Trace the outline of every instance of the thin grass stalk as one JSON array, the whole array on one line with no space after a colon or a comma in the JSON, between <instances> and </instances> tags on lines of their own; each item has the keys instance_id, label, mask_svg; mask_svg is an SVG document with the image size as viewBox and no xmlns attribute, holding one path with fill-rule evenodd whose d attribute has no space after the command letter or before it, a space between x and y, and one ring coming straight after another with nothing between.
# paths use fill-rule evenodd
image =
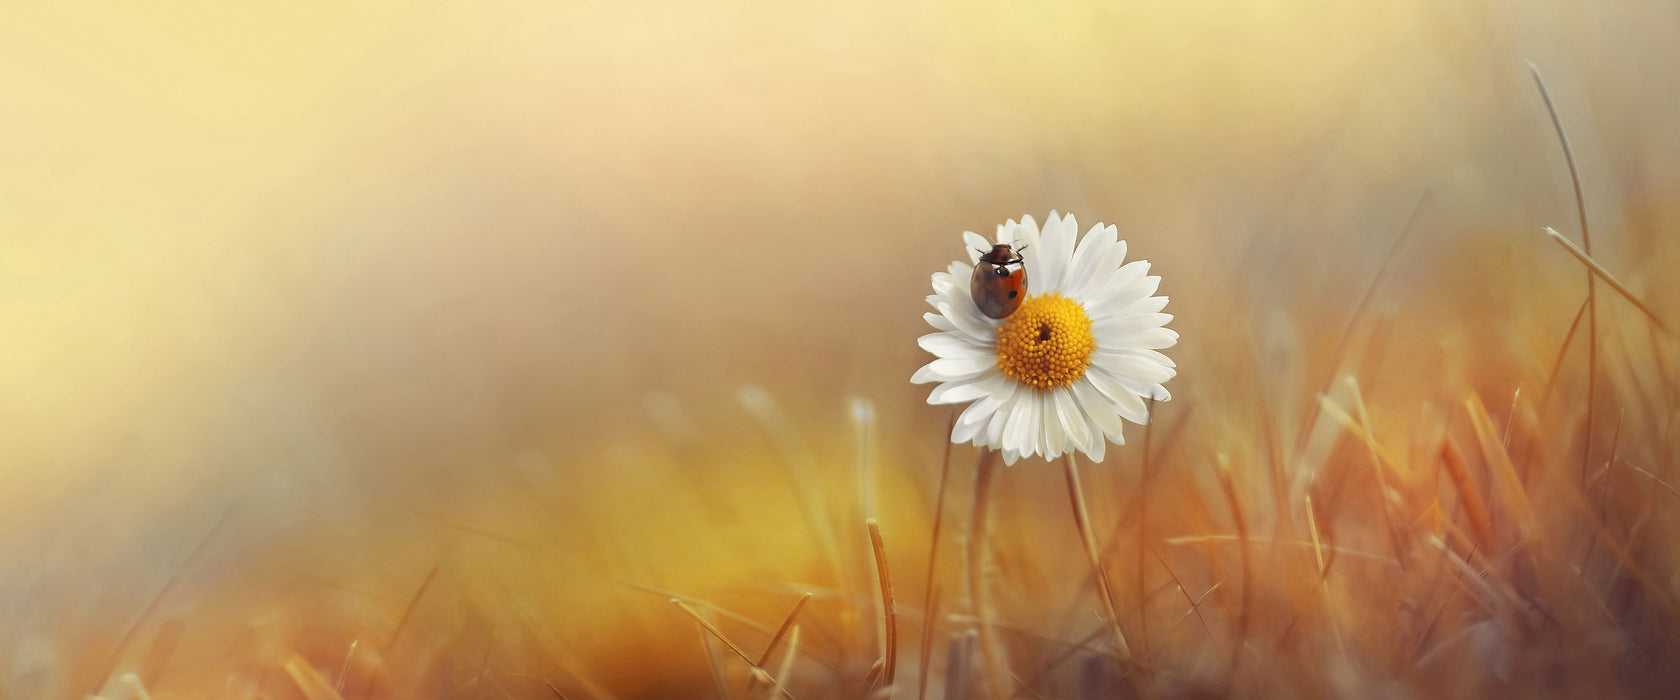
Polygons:
<instances>
[{"instance_id":1,"label":"thin grass stalk","mask_svg":"<svg viewBox=\"0 0 1680 700\"><path fill-rule=\"evenodd\" d=\"M1592 269L1586 273L1588 313L1588 376L1585 425L1580 472L1580 480L1584 484L1592 449L1592 439L1594 432L1597 363L1598 325L1596 302L1596 279ZM1590 259L1592 247L1581 182L1572 149L1566 132L1544 81L1536 65L1530 61L1529 65L1537 87L1544 101L1559 139L1571 177L1582 237L1583 259ZM1567 238L1553 236L1567 242Z\"/></svg>"},{"instance_id":2,"label":"thin grass stalk","mask_svg":"<svg viewBox=\"0 0 1680 700\"><path fill-rule=\"evenodd\" d=\"M1217 461L1219 481L1227 499L1238 534L1240 545L1242 578L1243 582L1236 637L1231 652L1231 658L1225 681L1226 688L1234 688L1234 683L1239 670L1242 651L1245 646L1249 627L1254 585L1248 527L1232 477L1228 459L1224 454L1220 454Z\"/></svg>"},{"instance_id":3,"label":"thin grass stalk","mask_svg":"<svg viewBox=\"0 0 1680 700\"><path fill-rule=\"evenodd\" d=\"M1007 655L996 626L996 613L991 603L986 577L990 516L990 499L999 460L995 452L983 447L977 465L967 549L968 569L967 574L970 599L977 626L978 642L985 660L984 671L992 699L999 700L1010 697L1010 686Z\"/></svg>"},{"instance_id":4,"label":"thin grass stalk","mask_svg":"<svg viewBox=\"0 0 1680 700\"><path fill-rule=\"evenodd\" d=\"M1147 606L1144 591L1147 584L1145 550L1150 549L1148 541L1148 512L1150 475L1150 456L1151 438L1154 423L1156 398L1152 393L1149 399L1147 409L1148 423L1145 427L1140 462L1138 537L1136 568L1135 572L1138 606L1140 638L1145 658L1150 656Z\"/></svg>"},{"instance_id":5,"label":"thin grass stalk","mask_svg":"<svg viewBox=\"0 0 1680 700\"><path fill-rule=\"evenodd\" d=\"M1120 625L1106 573L1094 536L1073 455L1069 453L1062 458L1076 526L1089 561L1102 605L1113 635L1118 655L1123 660L1130 660L1131 651Z\"/></svg>"},{"instance_id":6,"label":"thin grass stalk","mask_svg":"<svg viewBox=\"0 0 1680 700\"><path fill-rule=\"evenodd\" d=\"M935 581L937 570L936 566L943 520L943 513L949 478L951 456L953 445L950 436L959 415L958 411L952 411L945 436L941 472L937 491L924 590L922 636L920 644L918 700L925 700L931 659L932 638L937 620L934 612L936 593Z\"/></svg>"},{"instance_id":7,"label":"thin grass stalk","mask_svg":"<svg viewBox=\"0 0 1680 700\"><path fill-rule=\"evenodd\" d=\"M867 523L878 574L882 604L882 614L884 627L883 650L884 667L881 678L881 684L889 688L895 683L897 659L897 617L896 604L884 544L877 521L870 519Z\"/></svg>"}]
</instances>

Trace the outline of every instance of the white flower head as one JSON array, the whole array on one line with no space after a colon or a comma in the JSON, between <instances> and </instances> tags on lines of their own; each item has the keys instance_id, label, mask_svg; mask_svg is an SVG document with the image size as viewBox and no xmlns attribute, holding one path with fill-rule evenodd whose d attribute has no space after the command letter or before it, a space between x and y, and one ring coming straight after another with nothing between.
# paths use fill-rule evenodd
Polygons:
<instances>
[{"instance_id":1,"label":"white flower head","mask_svg":"<svg viewBox=\"0 0 1680 700\"><path fill-rule=\"evenodd\" d=\"M1175 344L1179 334L1164 327L1173 317L1161 312L1169 298L1154 295L1161 278L1148 275L1148 261L1125 262L1127 247L1114 226L1094 225L1076 244L1077 224L1072 214L1060 218L1053 210L1041 232L1030 216L998 226L996 243L1012 244L1024 260L1027 296L1013 313L1001 319L988 318L975 304L969 282L972 270L993 243L970 231L963 234L969 262L955 261L932 277L933 294L926 299L937 311L923 316L938 331L918 338L919 346L938 357L914 373L912 383L938 383L927 400L931 404L969 404L957 420L950 439L1000 451L1008 464L1036 454L1049 460L1079 450L1100 463L1108 441L1123 445L1122 418L1141 425L1149 422L1147 399L1170 400L1163 383L1176 375L1175 363L1159 351Z\"/></svg>"}]
</instances>

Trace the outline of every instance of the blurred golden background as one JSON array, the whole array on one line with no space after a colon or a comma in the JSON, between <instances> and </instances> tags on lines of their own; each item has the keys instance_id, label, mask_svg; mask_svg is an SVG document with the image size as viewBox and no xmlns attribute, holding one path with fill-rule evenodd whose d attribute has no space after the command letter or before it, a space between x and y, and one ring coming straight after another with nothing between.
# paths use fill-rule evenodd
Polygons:
<instances>
[{"instance_id":1,"label":"blurred golden background","mask_svg":"<svg viewBox=\"0 0 1680 700\"><path fill-rule=\"evenodd\" d=\"M1597 260L1661 314L1676 318L1680 220L1680 9L1662 2L512 3L48 4L13 6L0 19L0 671L0 698L130 697L129 672L155 697L317 697L294 654L344 697L701 697L717 692L698 628L652 587L726 607L772 629L804 590L816 591L788 689L795 697L856 697L876 652L865 514L880 521L900 589L902 668L913 670L946 413L912 385L929 274L962 255L960 233L1055 209L1118 225L1134 256L1152 260L1180 334L1173 402L1160 406L1155 482L1140 481L1140 429L1085 474L1099 533L1135 540L1140 501L1192 597L1223 579L1214 629L1161 631L1184 611L1180 596L1144 594L1168 579L1128 543L1112 565L1124 624L1157 641L1154 678L1202 679L1145 694L1356 695L1418 691L1408 663L1448 635L1411 636L1416 627L1466 629L1495 612L1457 600L1435 624L1404 623L1400 593L1350 594L1312 630L1341 639L1340 667L1325 646L1277 647L1319 581L1275 561L1276 595L1251 599L1228 546L1173 547L1168 538L1233 532L1215 469L1222 455L1265 530L1306 527L1299 497L1340 498L1311 475L1346 468L1365 501L1324 523L1350 547L1389 555L1364 444L1314 409L1319 391L1350 407L1343 375L1357 376L1373 434L1418 480L1396 488L1418 522L1456 521L1436 454L1445 434L1484 468L1463 400L1479 395L1529 476L1577 473L1584 434L1621 490L1584 492L1606 513L1644 514L1548 522L1581 576L1614 564L1608 587L1636 570L1653 601L1680 597L1671 561L1676 506L1655 483L1675 481L1673 345L1600 284L1596 429L1578 428L1590 392L1579 338L1547 403L1537 400L1584 297L1582 265L1539 232L1546 225L1580 240L1568 169L1525 60L1543 71L1578 159ZM1035 462L1005 470L997 506L999 605L1015 626L1069 642L1099 627L1057 468ZM955 449L941 563L946 613L964 614L959 540L975 453ZM1433 591L1445 577L1375 569L1325 584ZM1266 671L1221 671L1237 610ZM1614 658L1584 650L1551 690L1590 689ZM937 628L932 692L943 692L947 638L970 624L957 617ZM1449 691L1478 696L1520 681L1484 673ZM1579 537L1644 531L1613 558ZM723 656L714 664L740 697L746 666ZM1671 608L1647 641L1670 652ZM722 618L756 652L763 633ZM1024 679L1036 646L1015 641ZM1039 697L1077 695L1046 680Z\"/></svg>"}]
</instances>

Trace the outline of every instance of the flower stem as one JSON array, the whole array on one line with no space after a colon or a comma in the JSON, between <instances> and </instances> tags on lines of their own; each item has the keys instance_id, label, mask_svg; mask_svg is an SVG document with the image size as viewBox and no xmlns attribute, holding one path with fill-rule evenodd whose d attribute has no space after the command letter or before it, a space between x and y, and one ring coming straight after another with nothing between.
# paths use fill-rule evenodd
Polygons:
<instances>
[{"instance_id":1,"label":"flower stem","mask_svg":"<svg viewBox=\"0 0 1680 700\"><path fill-rule=\"evenodd\" d=\"M995 700L1006 700L1012 696L1007 657L996 626L996 612L991 604L989 592L985 579L987 546L989 533L989 507L991 487L998 464L997 456L990 449L982 448L977 467L970 526L967 544L967 573L970 598L978 625L978 638L985 661L984 666L991 697Z\"/></svg>"},{"instance_id":2,"label":"flower stem","mask_svg":"<svg viewBox=\"0 0 1680 700\"><path fill-rule=\"evenodd\" d=\"M1092 531L1076 465L1070 453L1063 458L1069 492L1077 528L1087 554L1103 608L1113 634L1117 652L1122 659L1129 659L1131 655L1130 649L1119 623L1106 574Z\"/></svg>"}]
</instances>

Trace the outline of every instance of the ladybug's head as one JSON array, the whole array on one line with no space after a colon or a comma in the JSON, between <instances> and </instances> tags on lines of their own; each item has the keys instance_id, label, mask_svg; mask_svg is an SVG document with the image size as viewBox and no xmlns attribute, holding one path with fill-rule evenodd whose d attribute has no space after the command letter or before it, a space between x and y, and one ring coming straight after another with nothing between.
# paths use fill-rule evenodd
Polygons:
<instances>
[{"instance_id":1,"label":"ladybug's head","mask_svg":"<svg viewBox=\"0 0 1680 700\"><path fill-rule=\"evenodd\" d=\"M980 259L985 262L1000 266L1008 265L1021 262L1022 258L1013 249L1012 244L998 243L993 246L992 250L984 253Z\"/></svg>"}]
</instances>

